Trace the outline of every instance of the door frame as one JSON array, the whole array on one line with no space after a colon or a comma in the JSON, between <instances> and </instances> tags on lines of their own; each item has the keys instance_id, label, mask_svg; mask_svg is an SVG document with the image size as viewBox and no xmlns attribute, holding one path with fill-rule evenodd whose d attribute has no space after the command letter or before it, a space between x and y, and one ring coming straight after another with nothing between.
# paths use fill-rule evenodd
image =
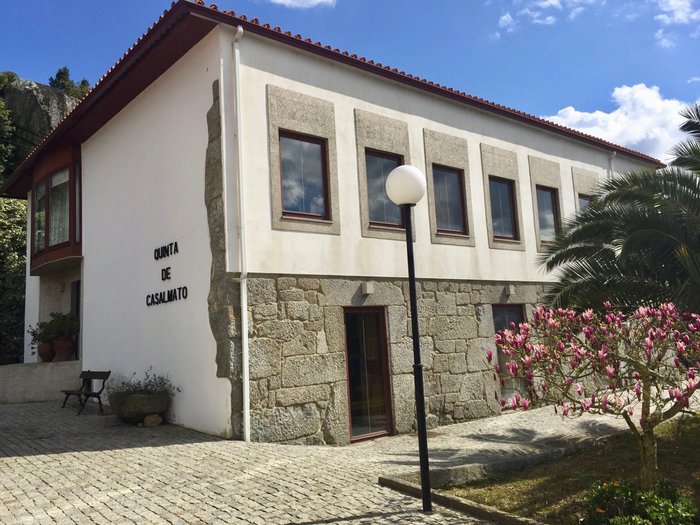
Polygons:
<instances>
[{"instance_id":1,"label":"door frame","mask_svg":"<svg viewBox=\"0 0 700 525\"><path fill-rule=\"evenodd\" d=\"M394 431L393 398L393 392L391 378L392 377L390 365L390 352L389 341L387 335L387 329L386 308L383 306L370 306L366 307L343 307L343 323L345 350L345 360L347 393L348 421L348 434L352 443L373 439L384 436L392 435ZM380 321L380 342L382 349L382 362L384 369L383 378L383 383L385 395L385 413L387 420L387 429L382 431L374 432L353 437L352 432L352 410L350 392L350 381L349 360L348 339L346 319L346 313L377 313Z\"/></svg>"}]
</instances>

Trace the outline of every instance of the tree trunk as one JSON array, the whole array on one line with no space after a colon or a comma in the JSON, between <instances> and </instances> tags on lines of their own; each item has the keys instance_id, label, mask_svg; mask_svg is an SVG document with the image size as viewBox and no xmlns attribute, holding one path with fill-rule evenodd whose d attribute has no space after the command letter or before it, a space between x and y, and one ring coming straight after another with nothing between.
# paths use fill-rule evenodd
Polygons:
<instances>
[{"instance_id":1,"label":"tree trunk","mask_svg":"<svg viewBox=\"0 0 700 525\"><path fill-rule=\"evenodd\" d=\"M639 479L641 491L651 491L655 490L658 475L657 458L657 443L653 428L644 430L639 434L640 442L640 468Z\"/></svg>"}]
</instances>

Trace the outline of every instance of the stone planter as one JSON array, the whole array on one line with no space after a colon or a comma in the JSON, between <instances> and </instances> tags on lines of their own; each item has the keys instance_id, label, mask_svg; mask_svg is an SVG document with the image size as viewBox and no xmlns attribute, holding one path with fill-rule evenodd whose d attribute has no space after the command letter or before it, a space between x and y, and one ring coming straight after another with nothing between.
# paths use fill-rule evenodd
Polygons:
<instances>
[{"instance_id":1,"label":"stone planter","mask_svg":"<svg viewBox=\"0 0 700 525\"><path fill-rule=\"evenodd\" d=\"M145 417L149 415L156 414L163 418L170 404L171 398L167 392L144 393L134 393L117 392L110 393L108 397L110 406L114 415L124 422L136 424L142 423Z\"/></svg>"}]
</instances>

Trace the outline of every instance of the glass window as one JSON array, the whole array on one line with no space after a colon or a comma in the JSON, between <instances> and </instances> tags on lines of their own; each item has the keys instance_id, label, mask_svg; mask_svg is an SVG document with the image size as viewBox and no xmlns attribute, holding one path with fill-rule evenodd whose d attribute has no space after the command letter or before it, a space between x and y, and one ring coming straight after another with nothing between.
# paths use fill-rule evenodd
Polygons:
<instances>
[{"instance_id":1,"label":"glass window","mask_svg":"<svg viewBox=\"0 0 700 525\"><path fill-rule=\"evenodd\" d=\"M282 181L283 214L296 215L306 215L325 219L329 218L327 199L327 191L325 159L325 141L321 139L280 134L280 146Z\"/></svg>"},{"instance_id":2,"label":"glass window","mask_svg":"<svg viewBox=\"0 0 700 525\"><path fill-rule=\"evenodd\" d=\"M592 202L593 198L589 195L579 194L578 196L579 210L580 212L587 208L590 203Z\"/></svg>"},{"instance_id":3,"label":"glass window","mask_svg":"<svg viewBox=\"0 0 700 525\"><path fill-rule=\"evenodd\" d=\"M46 222L45 224L46 210L45 184L41 184L35 189L34 210L34 251L37 252L43 250L45 246Z\"/></svg>"},{"instance_id":4,"label":"glass window","mask_svg":"<svg viewBox=\"0 0 700 525\"><path fill-rule=\"evenodd\" d=\"M511 329L511 323L514 323L517 331L519 324L525 322L523 305L492 305L494 327L495 331L507 329ZM498 362L505 382L501 391L501 396L505 399L511 398L517 391L524 395L527 393L527 382L522 378L511 378L507 376L506 368L507 358L499 349L498 354Z\"/></svg>"},{"instance_id":5,"label":"glass window","mask_svg":"<svg viewBox=\"0 0 700 525\"><path fill-rule=\"evenodd\" d=\"M542 242L549 242L554 241L559 230L559 217L557 191L556 189L542 186L536 186L536 192L540 240Z\"/></svg>"},{"instance_id":6,"label":"glass window","mask_svg":"<svg viewBox=\"0 0 700 525\"><path fill-rule=\"evenodd\" d=\"M69 201L69 173L67 169L51 176L49 186L49 226L48 230L49 236L49 247L69 241L69 210L70 206Z\"/></svg>"},{"instance_id":7,"label":"glass window","mask_svg":"<svg viewBox=\"0 0 700 525\"><path fill-rule=\"evenodd\" d=\"M437 226L437 230L441 232L468 234L465 216L463 172L459 170L433 165L433 179L435 199L435 207Z\"/></svg>"},{"instance_id":8,"label":"glass window","mask_svg":"<svg viewBox=\"0 0 700 525\"><path fill-rule=\"evenodd\" d=\"M509 239L517 240L518 238L515 208L513 181L490 176L489 182L493 235L496 238Z\"/></svg>"},{"instance_id":9,"label":"glass window","mask_svg":"<svg viewBox=\"0 0 700 525\"><path fill-rule=\"evenodd\" d=\"M389 154L366 151L367 191L368 189L369 211L369 220L371 224L398 226L403 226L400 208L390 200L386 192L385 186L387 177L391 171L402 163L402 157Z\"/></svg>"}]
</instances>

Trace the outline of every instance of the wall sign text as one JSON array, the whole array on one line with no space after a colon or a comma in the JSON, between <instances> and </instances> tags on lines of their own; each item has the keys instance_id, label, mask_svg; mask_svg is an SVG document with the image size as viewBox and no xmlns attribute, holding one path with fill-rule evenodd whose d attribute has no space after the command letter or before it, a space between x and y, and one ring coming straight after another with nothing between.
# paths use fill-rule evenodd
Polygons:
<instances>
[{"instance_id":1,"label":"wall sign text","mask_svg":"<svg viewBox=\"0 0 700 525\"><path fill-rule=\"evenodd\" d=\"M147 294L145 301L148 307L186 299L188 296L188 290L187 286L181 286ZM154 261L157 261L179 254L178 242L172 242L155 248L153 252ZM170 281L172 277L172 271L170 265L161 269L160 275L163 282Z\"/></svg>"}]
</instances>

